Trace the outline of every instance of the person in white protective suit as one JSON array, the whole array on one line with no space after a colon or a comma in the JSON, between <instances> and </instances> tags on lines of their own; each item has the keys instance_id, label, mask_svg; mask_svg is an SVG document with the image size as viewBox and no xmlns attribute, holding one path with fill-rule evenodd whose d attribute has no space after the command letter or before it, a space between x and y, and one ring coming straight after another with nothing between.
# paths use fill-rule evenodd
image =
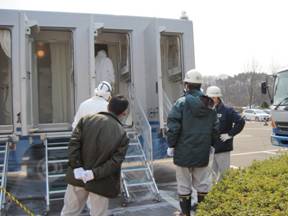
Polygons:
<instances>
[{"instance_id":1,"label":"person in white protective suit","mask_svg":"<svg viewBox=\"0 0 288 216\"><path fill-rule=\"evenodd\" d=\"M96 56L95 59L95 65L96 81L99 81L104 80L110 83L112 87L115 82L115 78L113 65L111 60L107 55L105 51L106 50L101 50L99 51L98 51Z\"/></svg>"},{"instance_id":2,"label":"person in white protective suit","mask_svg":"<svg viewBox=\"0 0 288 216\"><path fill-rule=\"evenodd\" d=\"M94 94L95 95L81 103L77 112L74 118L72 125L73 130L77 125L78 121L83 117L87 115L95 114L99 112L106 111L107 113L108 102L111 96L112 88L109 82L105 81L101 81L97 88L95 88L94 93Z\"/></svg>"}]
</instances>

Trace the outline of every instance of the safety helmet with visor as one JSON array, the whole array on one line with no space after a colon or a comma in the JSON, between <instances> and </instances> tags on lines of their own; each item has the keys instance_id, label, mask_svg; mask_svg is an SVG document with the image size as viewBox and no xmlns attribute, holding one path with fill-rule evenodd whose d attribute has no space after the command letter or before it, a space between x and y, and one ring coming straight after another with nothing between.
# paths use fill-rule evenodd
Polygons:
<instances>
[{"instance_id":1,"label":"safety helmet with visor","mask_svg":"<svg viewBox=\"0 0 288 216\"><path fill-rule=\"evenodd\" d=\"M106 100L110 100L109 99L111 96L112 88L109 82L105 81L101 81L97 88L95 88L94 93L97 96L102 97Z\"/></svg>"}]
</instances>

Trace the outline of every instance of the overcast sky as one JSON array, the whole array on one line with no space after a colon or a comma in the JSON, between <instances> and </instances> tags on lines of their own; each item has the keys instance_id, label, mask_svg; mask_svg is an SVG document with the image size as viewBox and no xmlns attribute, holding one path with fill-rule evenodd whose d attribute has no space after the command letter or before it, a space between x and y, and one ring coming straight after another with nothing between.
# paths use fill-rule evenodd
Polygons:
<instances>
[{"instance_id":1,"label":"overcast sky","mask_svg":"<svg viewBox=\"0 0 288 216\"><path fill-rule=\"evenodd\" d=\"M196 68L205 75L215 75L224 74L233 75L244 71L251 66L253 61L262 71L270 73L274 70L288 66L288 1L282 0L173 0L175 1L167 0L49 0L45 1L27 0L0 0L0 9L14 9L35 10L80 12L122 15L131 15L170 18L179 18L182 11L186 11L189 19L193 21L194 27L194 37Z\"/></svg>"}]
</instances>

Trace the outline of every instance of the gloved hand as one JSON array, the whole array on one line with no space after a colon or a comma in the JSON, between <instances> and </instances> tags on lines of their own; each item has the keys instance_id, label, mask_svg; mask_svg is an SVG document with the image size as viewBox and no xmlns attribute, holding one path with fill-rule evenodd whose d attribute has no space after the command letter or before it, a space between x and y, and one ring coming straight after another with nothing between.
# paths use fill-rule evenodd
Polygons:
<instances>
[{"instance_id":1,"label":"gloved hand","mask_svg":"<svg viewBox=\"0 0 288 216\"><path fill-rule=\"evenodd\" d=\"M85 173L85 170L81 167L74 169L73 171L75 179L82 180L83 177Z\"/></svg>"},{"instance_id":2,"label":"gloved hand","mask_svg":"<svg viewBox=\"0 0 288 216\"><path fill-rule=\"evenodd\" d=\"M172 148L168 147L167 151L167 155L170 157L173 157L174 155L174 148Z\"/></svg>"},{"instance_id":3,"label":"gloved hand","mask_svg":"<svg viewBox=\"0 0 288 216\"><path fill-rule=\"evenodd\" d=\"M226 133L227 134L222 134L220 135L220 139L224 142L230 139L232 139L232 136L231 136Z\"/></svg>"},{"instance_id":4,"label":"gloved hand","mask_svg":"<svg viewBox=\"0 0 288 216\"><path fill-rule=\"evenodd\" d=\"M85 170L84 176L83 179L84 183L85 183L94 179L94 174L92 170Z\"/></svg>"}]
</instances>

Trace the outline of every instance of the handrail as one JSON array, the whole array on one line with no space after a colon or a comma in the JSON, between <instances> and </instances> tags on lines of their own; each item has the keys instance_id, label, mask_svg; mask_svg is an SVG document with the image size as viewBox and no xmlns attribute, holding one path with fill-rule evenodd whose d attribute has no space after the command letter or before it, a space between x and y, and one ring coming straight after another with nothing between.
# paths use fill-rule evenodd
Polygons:
<instances>
[{"instance_id":1,"label":"handrail","mask_svg":"<svg viewBox=\"0 0 288 216\"><path fill-rule=\"evenodd\" d=\"M129 87L129 96L131 101L134 106L133 105L134 116L134 120L135 124L134 125L136 130L140 133L143 140L143 149L148 163L152 170L152 167L153 155L152 140L152 136L151 127L146 115L139 101L134 95L135 90L134 92L132 85L130 89Z\"/></svg>"},{"instance_id":2,"label":"handrail","mask_svg":"<svg viewBox=\"0 0 288 216\"><path fill-rule=\"evenodd\" d=\"M163 89L163 107L164 109L163 116L164 114L163 119L167 119L169 113L172 108L173 105L170 99L165 91Z\"/></svg>"}]
</instances>

